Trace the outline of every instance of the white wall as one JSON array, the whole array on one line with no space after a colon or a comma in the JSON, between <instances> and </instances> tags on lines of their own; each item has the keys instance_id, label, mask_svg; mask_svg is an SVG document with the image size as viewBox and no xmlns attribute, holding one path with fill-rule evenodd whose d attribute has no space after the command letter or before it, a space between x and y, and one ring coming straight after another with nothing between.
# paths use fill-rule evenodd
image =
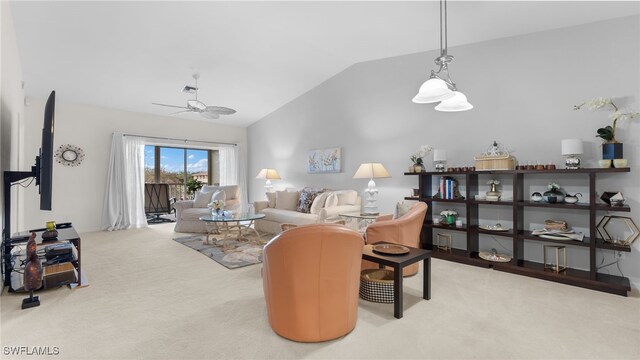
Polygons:
<instances>
[{"instance_id":1,"label":"white wall","mask_svg":"<svg viewBox=\"0 0 640 360\"><path fill-rule=\"evenodd\" d=\"M600 142L595 137L596 129L609 123L608 112L573 111L573 105L598 96L614 96L622 107L639 111L640 104L640 17L632 16L603 22L450 48L448 52L456 57L449 68L453 79L475 107L472 111L457 113L442 113L434 110L434 105L418 105L411 102L421 83L427 79L438 51L419 53L356 64L250 126L248 132L250 147L248 172L250 200L264 198L263 180L254 179L260 168L276 168L284 180L275 182L275 188L311 186L364 190L367 181L351 179L359 164L365 162L382 162L392 175L392 179L382 179L376 182L380 191L379 205L382 211L391 212L395 203L403 198L417 183L416 177L403 175L410 163L409 157L422 143L446 149L450 165L472 165L474 156L487 149L494 139L511 149L521 162L565 163L560 151L560 140L566 138L582 138L585 143L584 166L595 166L600 153ZM640 183L636 170L628 174L599 177L598 191L621 190L633 210L630 216L640 222ZM340 174L308 175L305 164L308 150L336 146L343 148L343 170ZM640 118L620 124L618 133L631 169L640 167ZM640 286L640 241L636 241L632 252L621 264L624 274L630 277L636 288ZM585 192L585 182L571 177L557 179L570 192ZM579 248L570 260L570 266L581 268L589 266ZM500 221L509 221L511 215L485 209L481 214ZM528 189L542 189L549 179L535 177ZM533 211L530 223L540 223L546 214ZM540 249L526 252L541 262ZM569 221L584 222L584 218L568 214ZM483 241L484 247L499 247L489 239ZM432 161L427 160L428 169L433 169ZM603 256L612 257L611 251Z\"/></svg>"},{"instance_id":2,"label":"white wall","mask_svg":"<svg viewBox=\"0 0 640 360\"><path fill-rule=\"evenodd\" d=\"M47 220L54 220L58 222L71 221L79 232L100 230L112 135L116 131L124 133L194 140L227 142L240 144L246 148L246 128L212 124L207 122L129 112L83 105L68 104L64 102L64 94L57 93L55 121L54 150L63 144L71 144L81 147L85 152L85 158L81 165L76 167L67 167L54 162L53 183L53 211L40 211L37 188L32 186L24 190L25 195L21 211L19 228L24 229L42 226ZM26 160L23 166L31 165L40 146L45 99L29 99L26 109L24 156Z\"/></svg>"},{"instance_id":3,"label":"white wall","mask_svg":"<svg viewBox=\"0 0 640 360\"><path fill-rule=\"evenodd\" d=\"M0 66L0 154L0 167L1 171L12 170L30 170L18 168L20 154L18 150L21 138L22 119L24 111L24 92L22 88L22 70L9 2L3 0L0 4L0 31L1 35ZM12 229L16 229L17 217L16 217L18 198L17 190L12 189ZM0 215L4 220L4 213L3 206L0 206ZM0 203L3 203L4 195L0 189Z\"/></svg>"}]
</instances>

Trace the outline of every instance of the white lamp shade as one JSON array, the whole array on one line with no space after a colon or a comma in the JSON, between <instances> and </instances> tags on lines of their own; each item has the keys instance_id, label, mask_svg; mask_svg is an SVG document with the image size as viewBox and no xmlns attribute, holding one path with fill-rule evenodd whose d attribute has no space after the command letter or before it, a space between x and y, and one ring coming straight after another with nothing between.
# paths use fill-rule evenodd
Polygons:
<instances>
[{"instance_id":1,"label":"white lamp shade","mask_svg":"<svg viewBox=\"0 0 640 360\"><path fill-rule=\"evenodd\" d=\"M446 151L443 149L434 149L433 152L433 160L436 161L445 161L447 160L446 155Z\"/></svg>"},{"instance_id":2,"label":"white lamp shade","mask_svg":"<svg viewBox=\"0 0 640 360\"><path fill-rule=\"evenodd\" d=\"M463 93L454 90L454 96L449 99L443 101L434 108L438 111L449 112L453 112L464 111L472 109L474 107L468 101L466 97Z\"/></svg>"},{"instance_id":3,"label":"white lamp shade","mask_svg":"<svg viewBox=\"0 0 640 360\"><path fill-rule=\"evenodd\" d=\"M574 155L583 154L583 143L581 139L565 139L561 141L561 149L562 155Z\"/></svg>"},{"instance_id":4,"label":"white lamp shade","mask_svg":"<svg viewBox=\"0 0 640 360\"><path fill-rule=\"evenodd\" d=\"M414 97L412 101L419 104L439 102L453 97L454 93L443 80L436 78L431 78L423 83L419 90L418 94Z\"/></svg>"},{"instance_id":5,"label":"white lamp shade","mask_svg":"<svg viewBox=\"0 0 640 360\"><path fill-rule=\"evenodd\" d=\"M360 165L357 171L353 177L355 179L363 179L384 178L390 178L391 176L381 163L364 163Z\"/></svg>"},{"instance_id":6,"label":"white lamp shade","mask_svg":"<svg viewBox=\"0 0 640 360\"><path fill-rule=\"evenodd\" d=\"M256 177L258 179L278 180L282 179L281 178L278 173L275 169L267 169L265 168L260 171Z\"/></svg>"}]
</instances>

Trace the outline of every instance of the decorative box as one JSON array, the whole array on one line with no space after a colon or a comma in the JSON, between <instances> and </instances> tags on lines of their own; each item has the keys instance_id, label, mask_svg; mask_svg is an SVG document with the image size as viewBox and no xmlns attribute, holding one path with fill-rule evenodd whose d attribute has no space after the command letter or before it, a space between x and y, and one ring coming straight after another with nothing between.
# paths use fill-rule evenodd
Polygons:
<instances>
[{"instance_id":1,"label":"decorative box","mask_svg":"<svg viewBox=\"0 0 640 360\"><path fill-rule=\"evenodd\" d=\"M494 141L492 145L485 152L480 155L475 157L475 167L477 171L490 170L514 170L516 161L502 145Z\"/></svg>"},{"instance_id":2,"label":"decorative box","mask_svg":"<svg viewBox=\"0 0 640 360\"><path fill-rule=\"evenodd\" d=\"M62 263L46 266L43 269L43 280L44 288L48 288L57 287L68 284L72 283L77 282L77 277L75 268L71 262Z\"/></svg>"}]
</instances>

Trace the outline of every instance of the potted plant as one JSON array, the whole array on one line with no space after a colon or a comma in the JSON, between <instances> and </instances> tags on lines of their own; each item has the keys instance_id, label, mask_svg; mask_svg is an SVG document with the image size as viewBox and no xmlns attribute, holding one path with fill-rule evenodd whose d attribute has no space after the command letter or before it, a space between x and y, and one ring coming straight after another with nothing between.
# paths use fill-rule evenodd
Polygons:
<instances>
[{"instance_id":1,"label":"potted plant","mask_svg":"<svg viewBox=\"0 0 640 360\"><path fill-rule=\"evenodd\" d=\"M222 215L225 204L224 200L213 200L209 205L212 211L212 215Z\"/></svg>"},{"instance_id":2,"label":"potted plant","mask_svg":"<svg viewBox=\"0 0 640 360\"><path fill-rule=\"evenodd\" d=\"M612 125L597 129L596 137L600 137L604 141L603 146L603 159L619 159L623 158L623 144L617 141L616 136L616 128L618 120L632 119L636 117L640 116L640 112L629 112L623 113L615 103L614 103L612 98L605 98L599 97L578 105L574 105L574 110L578 110L585 106L590 110L596 110L606 108L611 108L613 112L608 117L613 120Z\"/></svg>"},{"instance_id":3,"label":"potted plant","mask_svg":"<svg viewBox=\"0 0 640 360\"><path fill-rule=\"evenodd\" d=\"M422 145L418 150L417 152L410 156L410 158L413 163L413 172L421 172L425 171L425 168L423 162L423 157L430 153L433 149L430 145Z\"/></svg>"},{"instance_id":4,"label":"potted plant","mask_svg":"<svg viewBox=\"0 0 640 360\"><path fill-rule=\"evenodd\" d=\"M458 215L456 211L446 209L448 210L442 210L440 214L442 218L442 223L448 225L453 225L455 224L456 216Z\"/></svg>"},{"instance_id":5,"label":"potted plant","mask_svg":"<svg viewBox=\"0 0 640 360\"><path fill-rule=\"evenodd\" d=\"M203 183L198 180L194 178L192 178L187 181L186 186L187 193L188 195L192 195L196 192L200 190L204 185L204 183Z\"/></svg>"}]
</instances>

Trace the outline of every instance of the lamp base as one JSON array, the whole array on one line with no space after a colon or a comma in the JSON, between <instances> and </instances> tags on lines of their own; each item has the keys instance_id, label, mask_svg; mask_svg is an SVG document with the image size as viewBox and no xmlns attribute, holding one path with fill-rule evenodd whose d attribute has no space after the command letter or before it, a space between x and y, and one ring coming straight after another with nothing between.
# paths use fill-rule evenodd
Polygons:
<instances>
[{"instance_id":1,"label":"lamp base","mask_svg":"<svg viewBox=\"0 0 640 360\"><path fill-rule=\"evenodd\" d=\"M40 306L39 296L33 296L33 290L31 290L30 293L30 297L28 298L23 299L21 308L24 309Z\"/></svg>"},{"instance_id":2,"label":"lamp base","mask_svg":"<svg viewBox=\"0 0 640 360\"><path fill-rule=\"evenodd\" d=\"M565 168L568 169L579 169L581 164L580 159L572 155L572 156L567 157L566 161L565 162Z\"/></svg>"},{"instance_id":3,"label":"lamp base","mask_svg":"<svg viewBox=\"0 0 640 360\"><path fill-rule=\"evenodd\" d=\"M435 165L435 171L438 172L444 172L445 170L445 163L443 162L436 162Z\"/></svg>"}]
</instances>

